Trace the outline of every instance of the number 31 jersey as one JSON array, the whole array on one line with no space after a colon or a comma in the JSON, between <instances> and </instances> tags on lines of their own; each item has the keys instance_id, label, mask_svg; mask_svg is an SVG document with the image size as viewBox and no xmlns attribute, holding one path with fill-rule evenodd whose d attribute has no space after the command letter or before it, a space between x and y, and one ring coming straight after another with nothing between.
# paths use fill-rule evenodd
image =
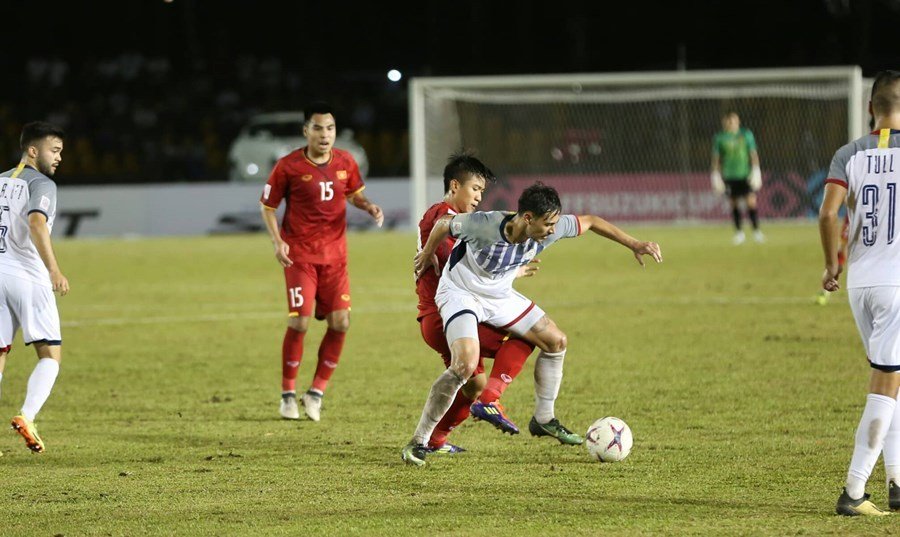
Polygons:
<instances>
[{"instance_id":1,"label":"number 31 jersey","mask_svg":"<svg viewBox=\"0 0 900 537\"><path fill-rule=\"evenodd\" d=\"M285 200L285 211L281 228L281 238L288 243L292 260L299 263L330 264L346 262L346 201L365 188L356 163L348 152L333 148L331 160L322 164L316 164L306 157L306 148L301 148L285 156L277 162L263 191L260 201L268 208L277 209L281 201Z\"/></svg>"},{"instance_id":2,"label":"number 31 jersey","mask_svg":"<svg viewBox=\"0 0 900 537\"><path fill-rule=\"evenodd\" d=\"M900 286L900 224L897 213L900 182L900 130L882 129L860 138L842 147L835 153L826 183L833 183L848 188L847 204L849 215L849 244L847 288L855 288L879 286Z\"/></svg>"}]
</instances>

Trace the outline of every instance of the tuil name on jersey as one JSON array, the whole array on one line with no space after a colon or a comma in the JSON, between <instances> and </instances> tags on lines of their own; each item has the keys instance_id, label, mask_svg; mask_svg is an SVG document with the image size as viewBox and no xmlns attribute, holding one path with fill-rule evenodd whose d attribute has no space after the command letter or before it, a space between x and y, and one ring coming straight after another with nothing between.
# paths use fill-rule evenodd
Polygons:
<instances>
[{"instance_id":1,"label":"tuil name on jersey","mask_svg":"<svg viewBox=\"0 0 900 537\"><path fill-rule=\"evenodd\" d=\"M894 154L888 155L867 155L867 173L873 174L888 173L894 172L893 160Z\"/></svg>"},{"instance_id":2,"label":"tuil name on jersey","mask_svg":"<svg viewBox=\"0 0 900 537\"><path fill-rule=\"evenodd\" d=\"M8 183L3 183L0 187L0 198L15 199L21 199L22 195L25 190L25 185L23 184L12 185Z\"/></svg>"}]
</instances>

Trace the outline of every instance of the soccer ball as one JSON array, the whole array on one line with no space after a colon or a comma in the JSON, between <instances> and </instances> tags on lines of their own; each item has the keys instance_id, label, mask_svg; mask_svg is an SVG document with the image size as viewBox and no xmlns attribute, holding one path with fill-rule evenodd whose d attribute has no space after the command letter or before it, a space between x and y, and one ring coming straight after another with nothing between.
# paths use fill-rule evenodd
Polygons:
<instances>
[{"instance_id":1,"label":"soccer ball","mask_svg":"<svg viewBox=\"0 0 900 537\"><path fill-rule=\"evenodd\" d=\"M585 445L591 457L603 462L614 462L624 460L629 454L633 444L632 432L627 424L621 419L614 417L605 417L594 422L589 428L586 435Z\"/></svg>"}]
</instances>

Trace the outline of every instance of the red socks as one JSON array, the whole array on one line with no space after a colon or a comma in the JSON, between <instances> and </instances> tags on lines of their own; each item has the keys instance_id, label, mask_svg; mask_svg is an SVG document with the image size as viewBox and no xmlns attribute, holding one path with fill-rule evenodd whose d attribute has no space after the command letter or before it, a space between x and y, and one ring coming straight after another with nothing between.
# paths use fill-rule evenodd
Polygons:
<instances>
[{"instance_id":1,"label":"red socks","mask_svg":"<svg viewBox=\"0 0 900 537\"><path fill-rule=\"evenodd\" d=\"M302 359L303 349L303 343L305 332L300 332L291 328L287 328L284 338L282 349L282 392L295 391L295 381L300 363Z\"/></svg>"},{"instance_id":2,"label":"red socks","mask_svg":"<svg viewBox=\"0 0 900 537\"><path fill-rule=\"evenodd\" d=\"M437 448L441 447L446 442L446 438L452 430L466 419L470 414L470 406L474 401L465 396L460 390L448 410L436 426L428 443L428 447Z\"/></svg>"},{"instance_id":3,"label":"red socks","mask_svg":"<svg viewBox=\"0 0 900 537\"><path fill-rule=\"evenodd\" d=\"M312 384L312 388L322 393L324 393L330 378L339 361L345 339L346 333L333 330L328 328L319 348L318 357L318 362L314 378Z\"/></svg>"},{"instance_id":4,"label":"red socks","mask_svg":"<svg viewBox=\"0 0 900 537\"><path fill-rule=\"evenodd\" d=\"M496 354L487 384L478 401L487 404L497 401L511 382L521 371L528 357L534 349L533 345L521 339L511 338L503 343Z\"/></svg>"}]
</instances>

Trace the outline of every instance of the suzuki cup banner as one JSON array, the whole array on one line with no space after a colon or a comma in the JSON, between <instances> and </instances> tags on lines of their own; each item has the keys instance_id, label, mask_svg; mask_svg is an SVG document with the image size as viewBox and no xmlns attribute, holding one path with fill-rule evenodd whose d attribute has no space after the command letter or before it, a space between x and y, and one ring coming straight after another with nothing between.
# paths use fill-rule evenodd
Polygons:
<instances>
[{"instance_id":1,"label":"suzuki cup banner","mask_svg":"<svg viewBox=\"0 0 900 537\"><path fill-rule=\"evenodd\" d=\"M523 190L539 180L556 188L560 195L563 211L572 214L594 214L612 221L668 221L686 219L726 221L730 219L730 208L727 196L715 194L711 189L709 173L681 174L654 174L555 175L539 176L513 176L487 188L482 210L516 210L518 197ZM819 205L811 194L820 194L822 178L806 180L795 174L780 175L763 172L763 187L758 194L758 204L761 216L767 218L793 218L810 216Z\"/></svg>"}]
</instances>

